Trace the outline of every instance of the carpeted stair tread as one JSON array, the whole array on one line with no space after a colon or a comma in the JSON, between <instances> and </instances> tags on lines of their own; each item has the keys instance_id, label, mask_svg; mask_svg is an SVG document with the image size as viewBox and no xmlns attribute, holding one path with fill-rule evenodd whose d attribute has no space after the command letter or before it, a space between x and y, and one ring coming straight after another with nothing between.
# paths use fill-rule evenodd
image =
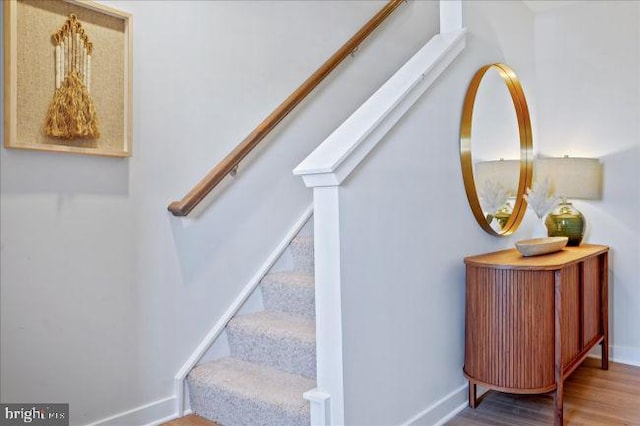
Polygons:
<instances>
[{"instance_id":1,"label":"carpeted stair tread","mask_svg":"<svg viewBox=\"0 0 640 426\"><path fill-rule=\"evenodd\" d=\"M312 273L297 271L287 271L283 272L267 273L262 280L262 283L281 283L284 285L307 288L314 288L314 276Z\"/></svg>"},{"instance_id":2,"label":"carpeted stair tread","mask_svg":"<svg viewBox=\"0 0 640 426\"><path fill-rule=\"evenodd\" d=\"M315 324L314 320L275 311L263 311L232 318L227 327L227 330L232 357L280 369L291 373L303 375L315 379L316 369L315 336Z\"/></svg>"},{"instance_id":3,"label":"carpeted stair tread","mask_svg":"<svg viewBox=\"0 0 640 426\"><path fill-rule=\"evenodd\" d=\"M262 280L261 285L265 309L269 311L278 311L305 317L310 319L315 317L315 294L314 277L312 274L304 272L279 272L267 274Z\"/></svg>"},{"instance_id":4,"label":"carpeted stair tread","mask_svg":"<svg viewBox=\"0 0 640 426\"><path fill-rule=\"evenodd\" d=\"M314 240L312 235L298 235L290 242L287 254L293 262L293 271L270 273L264 276L260 284L265 311L236 316L229 321L226 327L231 356L197 366L187 376L191 405L194 412L223 426L293 426L310 424L310 405L302 398L303 393L316 387L315 293L314 276Z\"/></svg>"},{"instance_id":5,"label":"carpeted stair tread","mask_svg":"<svg viewBox=\"0 0 640 426\"><path fill-rule=\"evenodd\" d=\"M289 247L294 263L294 270L300 272L305 272L313 274L314 268L314 240L313 236L300 235L294 238L290 243Z\"/></svg>"},{"instance_id":6,"label":"carpeted stair tread","mask_svg":"<svg viewBox=\"0 0 640 426\"><path fill-rule=\"evenodd\" d=\"M192 408L198 414L226 426L247 425L308 425L310 422L308 402L303 399L302 394L316 386L315 381L304 377L232 358L224 358L198 366L192 370L188 377Z\"/></svg>"},{"instance_id":7,"label":"carpeted stair tread","mask_svg":"<svg viewBox=\"0 0 640 426\"><path fill-rule=\"evenodd\" d=\"M267 334L275 337L290 338L310 342L315 342L315 324L313 320L303 318L280 312L268 311L262 311L235 317L230 321L228 327L234 329L241 329L253 332L257 334Z\"/></svg>"}]
</instances>

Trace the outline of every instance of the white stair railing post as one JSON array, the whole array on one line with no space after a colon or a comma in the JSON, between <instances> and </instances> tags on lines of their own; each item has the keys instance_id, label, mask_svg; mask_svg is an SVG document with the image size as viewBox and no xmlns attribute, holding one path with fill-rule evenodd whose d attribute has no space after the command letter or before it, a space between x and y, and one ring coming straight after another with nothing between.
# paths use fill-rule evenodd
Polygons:
<instances>
[{"instance_id":1,"label":"white stair railing post","mask_svg":"<svg viewBox=\"0 0 640 426\"><path fill-rule=\"evenodd\" d=\"M294 170L294 174L301 176L307 187L313 188L315 259L317 374L317 388L305 393L304 397L310 401L312 426L345 425L343 353L341 282L340 185L360 164L368 154L383 138L444 71L465 47L465 31L462 27L462 0L440 1L440 23L441 33L435 36L403 66Z\"/></svg>"},{"instance_id":2,"label":"white stair railing post","mask_svg":"<svg viewBox=\"0 0 640 426\"><path fill-rule=\"evenodd\" d=\"M462 14L463 16L462 7L462 0L448 0L444 1L440 1L439 7L440 9L440 33L446 33L456 31L463 29Z\"/></svg>"},{"instance_id":3,"label":"white stair railing post","mask_svg":"<svg viewBox=\"0 0 640 426\"><path fill-rule=\"evenodd\" d=\"M316 389L305 394L305 398L311 402L311 425L344 425L343 374L341 276L340 228L339 223L339 186L323 186L314 188L314 232L315 278L317 383ZM319 234L322 238L316 239Z\"/></svg>"}]
</instances>

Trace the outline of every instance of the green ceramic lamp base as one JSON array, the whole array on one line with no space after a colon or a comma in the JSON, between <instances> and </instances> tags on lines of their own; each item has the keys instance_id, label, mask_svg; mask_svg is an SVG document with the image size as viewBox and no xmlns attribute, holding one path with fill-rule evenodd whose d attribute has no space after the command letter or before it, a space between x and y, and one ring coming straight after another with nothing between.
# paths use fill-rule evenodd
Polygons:
<instances>
[{"instance_id":1,"label":"green ceramic lamp base","mask_svg":"<svg viewBox=\"0 0 640 426\"><path fill-rule=\"evenodd\" d=\"M574 208L570 202L562 201L547 217L545 222L548 232L548 236L552 237L559 236L565 236L569 238L567 246L578 246L582 241L586 224L585 219L581 212Z\"/></svg>"}]
</instances>

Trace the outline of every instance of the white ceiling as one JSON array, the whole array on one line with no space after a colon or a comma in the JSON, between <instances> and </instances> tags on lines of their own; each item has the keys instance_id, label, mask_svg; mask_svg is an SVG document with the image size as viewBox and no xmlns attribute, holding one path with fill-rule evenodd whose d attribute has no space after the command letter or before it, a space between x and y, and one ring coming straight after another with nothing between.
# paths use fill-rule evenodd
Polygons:
<instances>
[{"instance_id":1,"label":"white ceiling","mask_svg":"<svg viewBox=\"0 0 640 426\"><path fill-rule=\"evenodd\" d=\"M542 12L552 9L582 2L582 0L523 0L523 3L531 10L535 13Z\"/></svg>"}]
</instances>

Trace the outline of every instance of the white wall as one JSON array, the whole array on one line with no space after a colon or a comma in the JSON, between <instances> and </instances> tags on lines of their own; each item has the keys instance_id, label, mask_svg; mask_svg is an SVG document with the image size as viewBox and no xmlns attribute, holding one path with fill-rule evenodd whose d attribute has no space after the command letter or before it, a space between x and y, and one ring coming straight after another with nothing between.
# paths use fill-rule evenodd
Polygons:
<instances>
[{"instance_id":1,"label":"white wall","mask_svg":"<svg viewBox=\"0 0 640 426\"><path fill-rule=\"evenodd\" d=\"M180 196L383 4L379 2L108 2L134 14L134 156L127 160L1 149L0 250L0 393L2 401L70 401L73 424L83 424L171 396L173 375L308 203L311 195L290 170L430 36L423 21L430 18L428 3L410 2L326 84L266 143L270 146L244 165L232 185L217 193L209 209L192 219L174 219L165 210L168 202ZM359 336L346 342L347 419L401 422L462 384L463 256L510 246L515 240L528 237L528 223L510 239L491 238L477 227L466 203L458 162L458 119L466 85L478 66L495 61L507 61L522 79L538 130L535 142L545 155L597 155L605 161L605 192L603 201L578 204L592 225L588 240L612 245L612 335L615 346L637 355L640 296L639 200L638 3L586 3L537 15L535 48L538 67L533 66L533 17L519 3L471 2L465 4L465 25L471 30L467 48L447 77L435 86L405 121L372 156L370 171L355 177L343 202L362 200L372 207L363 214L344 218L354 236L345 257L363 242L397 248L391 272L376 272L376 251L367 250L350 264L345 298L354 302L356 290L387 278L404 292L384 305L392 290L382 288L358 301L360 309L347 314L346 330ZM396 195L370 193L356 181L377 180L374 171L391 175L393 184L415 200L416 205L392 204ZM418 222L411 232L397 224L375 239L366 228L388 217ZM371 349L374 326L382 326L388 344ZM415 393L392 394L379 383L404 384ZM365 367L390 367L374 375L363 377ZM389 399L386 406L371 398L374 389ZM395 315L406 302L411 311L403 321ZM407 147L420 154L407 159ZM441 130L430 134L434 122Z\"/></svg>"},{"instance_id":2,"label":"white wall","mask_svg":"<svg viewBox=\"0 0 640 426\"><path fill-rule=\"evenodd\" d=\"M640 24L640 3L635 1L587 1L537 14L535 20L535 43L539 134L536 141L539 153L548 156L581 156L601 158L604 169L604 184L602 201L574 201L575 206L582 211L588 222L587 242L611 245L610 265L611 269L610 329L613 359L640 365L640 239Z\"/></svg>"},{"instance_id":3,"label":"white wall","mask_svg":"<svg viewBox=\"0 0 640 426\"><path fill-rule=\"evenodd\" d=\"M533 119L535 150L543 155L597 156L603 160L605 173L603 201L575 202L591 223L586 241L611 245L611 334L614 360L638 364L640 288L640 205L640 84L640 5L636 2L584 2L534 15L519 3L495 2L469 2L465 4L465 24L471 32L467 47L457 62L373 152L358 171L340 188L340 224L345 239L341 245L343 276L345 415L347 424L397 424L409 419L418 424L428 424L429 410L465 391L461 368L463 361L464 277L463 256L512 246L516 240L530 237L535 216L529 211L520 230L507 239L492 238L480 231L469 212L460 178L457 139L461 104L468 81L479 65L500 60L513 66L525 86Z\"/></svg>"},{"instance_id":4,"label":"white wall","mask_svg":"<svg viewBox=\"0 0 640 426\"><path fill-rule=\"evenodd\" d=\"M281 127L241 168L237 178L209 199L209 208L190 219L175 219L165 210L168 203L185 192L260 122L284 98L382 6L385 2L302 1L204 2L107 2L134 14L134 139L132 159L116 159L0 149L1 185L1 398L3 402L47 401L70 402L72 425L88 423L172 396L174 374L311 201L311 194L290 171L434 33L427 23L433 18L434 3L414 2L401 6L391 19L308 100ZM168 404L158 404L153 415L168 415Z\"/></svg>"},{"instance_id":5,"label":"white wall","mask_svg":"<svg viewBox=\"0 0 640 426\"><path fill-rule=\"evenodd\" d=\"M513 246L515 240L528 237L526 227L509 238L492 238L476 224L466 200L460 168L459 129L463 100L469 82L478 68L486 63L503 62L511 64L521 78L527 94L534 78L533 55L533 15L521 2L466 2L464 6L464 24L469 30L466 49L339 189L341 241L343 335L345 400L345 423L356 425L385 425L406 423L431 424L465 402L466 394L465 380L462 374L464 347L464 256Z\"/></svg>"}]
</instances>

